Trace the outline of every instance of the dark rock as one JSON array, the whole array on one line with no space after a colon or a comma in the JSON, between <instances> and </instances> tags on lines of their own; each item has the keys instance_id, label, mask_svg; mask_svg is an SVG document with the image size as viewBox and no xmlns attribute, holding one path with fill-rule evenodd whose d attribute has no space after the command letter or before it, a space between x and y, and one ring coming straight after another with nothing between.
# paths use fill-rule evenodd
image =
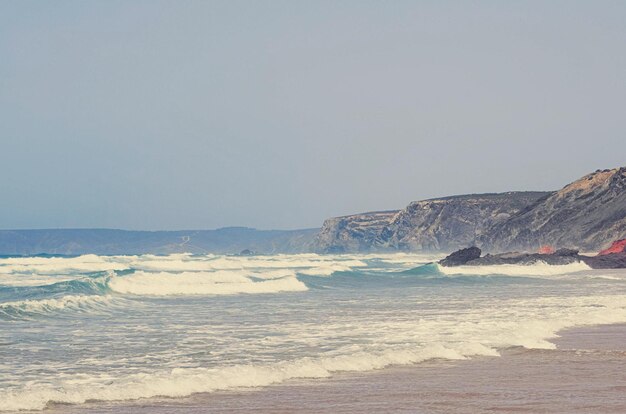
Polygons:
<instances>
[{"instance_id":1,"label":"dark rock","mask_svg":"<svg viewBox=\"0 0 626 414\"><path fill-rule=\"evenodd\" d=\"M470 261L465 265L476 265L474 266L489 265L514 264L521 265L531 265L540 262L546 263L550 265L565 265L578 262L583 262L594 269L611 269L626 268L626 252L594 256L579 255L575 250L567 249L558 254L558 251L553 254L511 254L489 255Z\"/></svg>"},{"instance_id":2,"label":"dark rock","mask_svg":"<svg viewBox=\"0 0 626 414\"><path fill-rule=\"evenodd\" d=\"M456 251L449 255L445 258L440 261L439 260L439 264L446 266L458 266L463 265L473 260L480 258L481 254L481 249L475 246L471 247L467 248Z\"/></svg>"},{"instance_id":3,"label":"dark rock","mask_svg":"<svg viewBox=\"0 0 626 414\"><path fill-rule=\"evenodd\" d=\"M620 253L614 253L594 256L592 257L582 256L584 262L591 267L595 269L609 269L626 268L626 252L622 252Z\"/></svg>"},{"instance_id":4,"label":"dark rock","mask_svg":"<svg viewBox=\"0 0 626 414\"><path fill-rule=\"evenodd\" d=\"M478 247L472 247L454 252L438 263L444 266L457 266L461 265L478 266L507 265L532 265L540 262L552 265L563 265L583 261L582 256L578 255L578 251L571 249L560 249L551 254L529 253L510 252L494 255L490 254L480 257L481 251Z\"/></svg>"},{"instance_id":5,"label":"dark rock","mask_svg":"<svg viewBox=\"0 0 626 414\"><path fill-rule=\"evenodd\" d=\"M552 253L555 256L560 256L564 257L571 256L578 256L579 252L579 250L575 249L565 248L561 248Z\"/></svg>"},{"instance_id":6,"label":"dark rock","mask_svg":"<svg viewBox=\"0 0 626 414\"><path fill-rule=\"evenodd\" d=\"M251 256L255 255L255 252L249 249L243 249L239 254L239 256Z\"/></svg>"},{"instance_id":7,"label":"dark rock","mask_svg":"<svg viewBox=\"0 0 626 414\"><path fill-rule=\"evenodd\" d=\"M581 259L576 255L538 254L540 253L503 253L505 254L489 255L468 262L467 265L483 266L488 265L502 265L506 264L511 265L530 265L542 262L552 265L564 265L581 261Z\"/></svg>"}]
</instances>

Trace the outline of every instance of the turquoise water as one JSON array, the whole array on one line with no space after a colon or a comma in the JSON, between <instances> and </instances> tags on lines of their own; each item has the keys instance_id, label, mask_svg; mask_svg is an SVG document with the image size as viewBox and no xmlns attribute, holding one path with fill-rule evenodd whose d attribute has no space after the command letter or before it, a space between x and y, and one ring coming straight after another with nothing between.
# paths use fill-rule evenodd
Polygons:
<instances>
[{"instance_id":1,"label":"turquoise water","mask_svg":"<svg viewBox=\"0 0 626 414\"><path fill-rule=\"evenodd\" d=\"M343 371L366 371L399 364L413 364L434 358L462 359L480 355L498 355L503 348L522 346L529 348L553 348L548 340L563 328L585 325L626 322L626 272L592 270L581 264L562 266L535 265L445 269L429 263L437 257L404 254L324 256L310 254L244 257L175 255L169 256L105 256L0 258L0 410L43 409L52 401L78 404L93 400L126 400L159 396L182 397L195 393L242 387L259 387L296 378L324 378Z\"/></svg>"}]
</instances>

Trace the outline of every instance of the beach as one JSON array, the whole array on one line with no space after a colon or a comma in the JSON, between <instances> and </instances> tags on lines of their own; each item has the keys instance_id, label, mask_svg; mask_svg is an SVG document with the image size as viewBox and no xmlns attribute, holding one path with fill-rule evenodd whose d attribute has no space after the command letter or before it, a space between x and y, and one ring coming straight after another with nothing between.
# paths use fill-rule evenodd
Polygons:
<instances>
[{"instance_id":1,"label":"beach","mask_svg":"<svg viewBox=\"0 0 626 414\"><path fill-rule=\"evenodd\" d=\"M373 412L430 413L626 413L626 324L618 324L569 329L559 333L560 337L553 340L557 347L553 350L531 350L519 347L503 350L500 357L478 357L462 361L433 360L410 366L393 367L377 371L339 374L328 379L296 380L264 388L199 394L180 399L156 399L126 403L91 403L81 406L53 405L51 413L245 413L350 413Z\"/></svg>"},{"instance_id":2,"label":"beach","mask_svg":"<svg viewBox=\"0 0 626 414\"><path fill-rule=\"evenodd\" d=\"M357 414L366 413L481 414L503 413L626 414L626 116L626 54L626 2L396 1L142 1L0 1L0 139L2 143L0 223L0 414Z\"/></svg>"}]
</instances>

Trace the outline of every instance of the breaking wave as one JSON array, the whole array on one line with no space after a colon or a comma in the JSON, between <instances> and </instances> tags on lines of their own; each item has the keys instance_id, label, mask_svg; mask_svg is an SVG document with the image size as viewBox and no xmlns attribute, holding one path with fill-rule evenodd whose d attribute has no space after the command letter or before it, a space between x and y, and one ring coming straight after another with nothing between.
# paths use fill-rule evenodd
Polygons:
<instances>
[{"instance_id":1,"label":"breaking wave","mask_svg":"<svg viewBox=\"0 0 626 414\"><path fill-rule=\"evenodd\" d=\"M111 296L89 295L69 295L58 298L38 299L30 299L19 301L0 303L0 315L10 319L21 319L25 317L44 314L51 312L69 310L83 312L106 309L110 304L112 299Z\"/></svg>"},{"instance_id":2,"label":"breaking wave","mask_svg":"<svg viewBox=\"0 0 626 414\"><path fill-rule=\"evenodd\" d=\"M201 392L210 392L245 387L261 387L297 378L321 378L330 377L332 373L344 371L365 371L383 368L390 365L410 364L436 358L456 360L478 355L498 355L497 351L478 344L465 344L453 348L438 344L416 349L409 348L371 353L364 352L325 358L306 358L263 365L240 365L217 368L183 368L157 374L136 374L110 381L101 381L97 378L79 381L67 380L55 387L42 387L21 391L0 391L0 398L3 402L3 410L42 410L51 402L79 404L91 400L109 401L116 400L131 400L158 396L181 397Z\"/></svg>"},{"instance_id":3,"label":"breaking wave","mask_svg":"<svg viewBox=\"0 0 626 414\"><path fill-rule=\"evenodd\" d=\"M207 271L253 269L301 269L322 267L331 264L335 264L351 268L358 267L366 267L368 264L361 260L349 259L326 258L320 255L317 259L309 258L302 258L297 255L293 256L279 256L269 258L225 257L221 257L205 259L195 258L191 260L170 259L166 260L138 260L130 262L130 266L135 269L149 271L166 271L170 272L185 271Z\"/></svg>"},{"instance_id":4,"label":"breaking wave","mask_svg":"<svg viewBox=\"0 0 626 414\"><path fill-rule=\"evenodd\" d=\"M502 265L476 266L460 266L448 267L440 265L436 263L430 263L400 272L402 274L434 278L445 278L449 276L456 276L477 277L482 278L486 276L536 277L537 278L549 278L561 276L571 276L583 272L592 270L589 266L582 262L578 262L565 265L551 265L542 262L529 265L510 265L506 264Z\"/></svg>"},{"instance_id":5,"label":"breaking wave","mask_svg":"<svg viewBox=\"0 0 626 414\"><path fill-rule=\"evenodd\" d=\"M175 273L161 272L157 273L137 272L131 275L111 278L107 287L116 292L125 294L158 296L177 295L222 295L289 292L305 291L308 289L305 284L298 280L293 272L267 273L253 273L226 271L216 272L191 272Z\"/></svg>"},{"instance_id":6,"label":"breaking wave","mask_svg":"<svg viewBox=\"0 0 626 414\"><path fill-rule=\"evenodd\" d=\"M324 378L343 371L366 371L379 369L392 365L414 364L433 359L461 360L476 356L499 356L499 349L522 345L527 348L553 349L554 345L546 340L556 336L558 331L568 327L607 323L617 323L626 321L626 296L611 296L568 298L546 298L538 300L511 301L510 306L531 305L558 312L544 315L536 314L530 319L515 320L508 317L504 319L484 320L485 324L457 326L451 341L407 344L394 344L383 341L375 349L363 350L359 345L350 345L338 355L319 355L263 364L241 364L230 366L182 368L145 373L130 374L114 378L107 375L75 378L71 376L63 377L52 383L44 383L24 389L17 389L0 391L3 410L43 410L52 402L69 403L83 403L89 400L111 401L116 400L130 400L160 396L181 397L200 392L209 392L244 387L261 387L295 378ZM440 325L448 328L455 325Z\"/></svg>"},{"instance_id":7,"label":"breaking wave","mask_svg":"<svg viewBox=\"0 0 626 414\"><path fill-rule=\"evenodd\" d=\"M335 264L329 264L310 268L298 270L296 273L309 276L330 276L336 272L347 272L353 270L353 267L345 265L346 264L337 263Z\"/></svg>"},{"instance_id":8,"label":"breaking wave","mask_svg":"<svg viewBox=\"0 0 626 414\"><path fill-rule=\"evenodd\" d=\"M539 277L546 276L565 275L583 271L592 270L589 266L582 262L577 262L565 265L551 265L541 262L529 265L510 265L506 264L502 265L478 266L461 266L449 267L437 265L438 271L446 275L479 275L477 276L487 275L526 276L524 277L533 276Z\"/></svg>"},{"instance_id":9,"label":"breaking wave","mask_svg":"<svg viewBox=\"0 0 626 414\"><path fill-rule=\"evenodd\" d=\"M55 275L76 273L83 272L95 272L104 271L125 270L129 268L127 264L109 260L106 257L94 255L84 255L82 256L68 258L64 257L30 257L8 258L0 259L0 274L22 273L46 275L51 274Z\"/></svg>"}]
</instances>

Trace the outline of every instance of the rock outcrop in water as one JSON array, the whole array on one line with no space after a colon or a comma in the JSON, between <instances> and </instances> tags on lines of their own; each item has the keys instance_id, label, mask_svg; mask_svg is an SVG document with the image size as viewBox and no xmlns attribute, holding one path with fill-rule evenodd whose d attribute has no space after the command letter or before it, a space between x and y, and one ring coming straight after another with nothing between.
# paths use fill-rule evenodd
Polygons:
<instances>
[{"instance_id":1,"label":"rock outcrop in water","mask_svg":"<svg viewBox=\"0 0 626 414\"><path fill-rule=\"evenodd\" d=\"M618 240L612 243L611 247L600 252L596 256L586 259L585 262L593 268L607 269L614 268L626 268L626 238L621 240Z\"/></svg>"},{"instance_id":2,"label":"rock outcrop in water","mask_svg":"<svg viewBox=\"0 0 626 414\"><path fill-rule=\"evenodd\" d=\"M485 231L494 225L505 221L550 193L542 192L509 192L497 194L479 194L455 196L412 202L404 210L360 214L335 218L326 220L314 244L316 250L322 252L359 252L397 250L408 251L449 251L475 243L481 238Z\"/></svg>"},{"instance_id":3,"label":"rock outcrop in water","mask_svg":"<svg viewBox=\"0 0 626 414\"><path fill-rule=\"evenodd\" d=\"M458 266L463 265L473 260L479 259L481 255L481 249L475 246L470 247L456 251L446 257L438 263L445 266Z\"/></svg>"},{"instance_id":4,"label":"rock outcrop in water","mask_svg":"<svg viewBox=\"0 0 626 414\"><path fill-rule=\"evenodd\" d=\"M358 252L395 250L408 251L450 251L470 245L476 245L491 252L520 251L536 251L543 246L545 253L565 247L574 248L584 251L594 251L606 248L609 241L626 237L626 167L607 170L599 170L580 179L555 192L517 192L456 196L413 202L403 209L395 212L369 213L347 216L326 220L313 245L315 250L321 252Z\"/></svg>"},{"instance_id":5,"label":"rock outcrop in water","mask_svg":"<svg viewBox=\"0 0 626 414\"><path fill-rule=\"evenodd\" d=\"M607 269L626 268L626 249L616 252L594 255L596 256L581 255L578 250L563 248L551 253L526 253L512 252L481 256L481 249L474 246L473 247L462 249L454 252L438 262L441 265L449 267L460 266L482 266L505 265L530 265L538 263L545 263L551 265L565 265L578 262L583 262L592 268L597 269Z\"/></svg>"},{"instance_id":6,"label":"rock outcrop in water","mask_svg":"<svg viewBox=\"0 0 626 414\"><path fill-rule=\"evenodd\" d=\"M577 262L584 261L577 250L569 249L560 249L552 253L530 253L510 252L492 255L491 253L481 257L481 250L475 246L467 249L463 249L455 252L440 261L439 264L450 267L463 265L472 266L512 265L530 265L541 262L553 265L564 265ZM473 249L473 258L463 253L468 249Z\"/></svg>"}]
</instances>

